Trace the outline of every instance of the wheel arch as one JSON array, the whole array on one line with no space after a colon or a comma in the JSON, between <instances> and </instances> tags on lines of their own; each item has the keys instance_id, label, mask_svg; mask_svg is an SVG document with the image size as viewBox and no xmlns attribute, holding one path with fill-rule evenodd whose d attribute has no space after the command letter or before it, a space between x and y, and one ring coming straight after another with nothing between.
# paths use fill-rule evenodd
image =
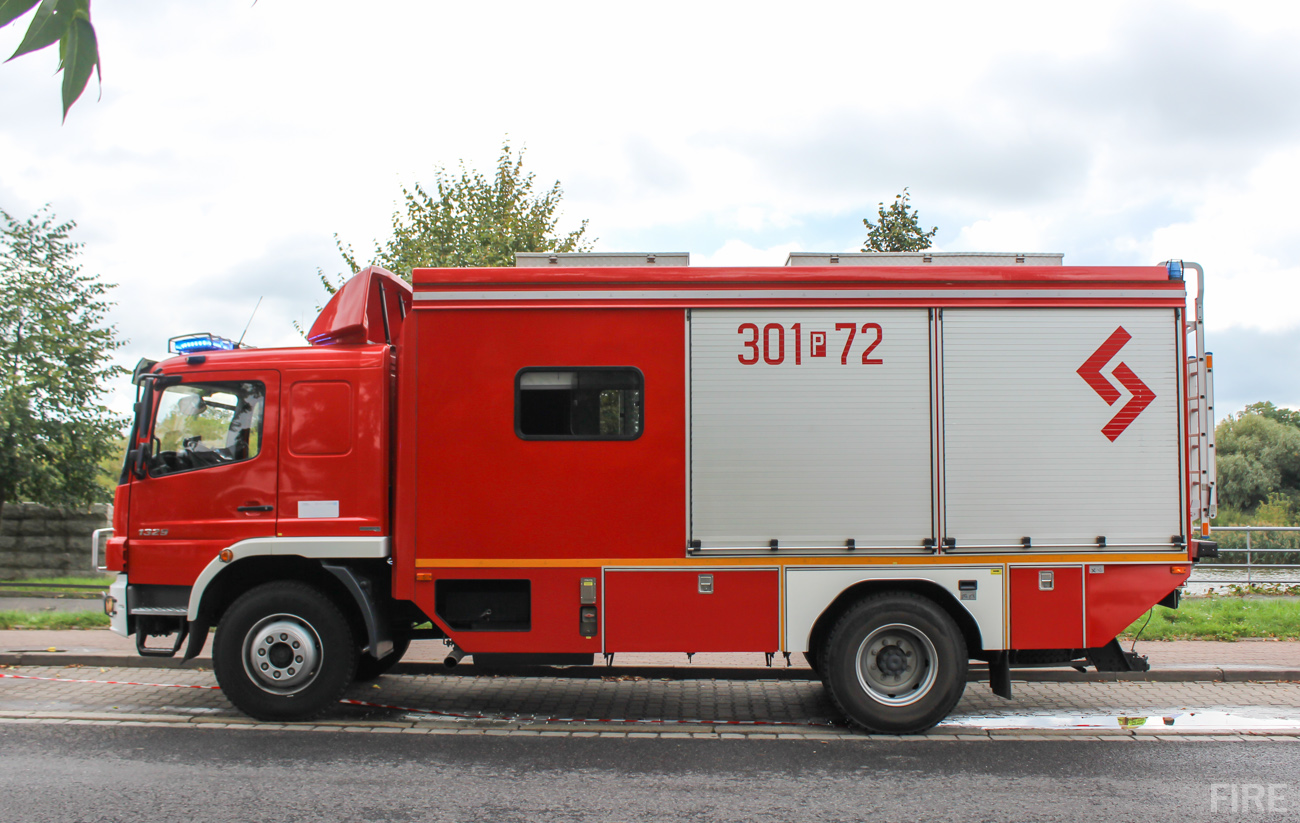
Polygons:
<instances>
[{"instance_id":1,"label":"wheel arch","mask_svg":"<svg viewBox=\"0 0 1300 823\"><path fill-rule=\"evenodd\" d=\"M319 560L298 556L253 555L231 562L218 572L191 600L192 620L209 626L217 624L230 605L244 593L261 584L278 581L296 581L305 583L319 589L338 605L354 628L364 637L364 625L361 614L351 594L340 580L325 569Z\"/></svg>"},{"instance_id":2,"label":"wheel arch","mask_svg":"<svg viewBox=\"0 0 1300 823\"><path fill-rule=\"evenodd\" d=\"M973 615L957 601L949 590L934 582L921 579L876 579L860 581L846 588L823 610L814 623L809 638L809 650L814 657L823 647L831 631L842 616L855 604L866 597L877 594L907 592L927 598L946 611L960 629L966 644L969 656L980 659L985 655L980 629Z\"/></svg>"},{"instance_id":3,"label":"wheel arch","mask_svg":"<svg viewBox=\"0 0 1300 823\"><path fill-rule=\"evenodd\" d=\"M235 543L213 558L198 576L190 592L187 615L190 626L190 641L183 658L187 661L198 655L206 643L208 631L237 597L258 584L280 580L296 580L314 585L332 599L344 613L357 637L367 638L369 648L376 648L381 633L386 638L386 626L373 619L377 610L374 600L365 603L367 590L389 591L391 584L391 567L386 563L391 554L391 538L380 537L253 538ZM336 570L332 574L327 565L351 569L370 581L370 586L358 586Z\"/></svg>"}]
</instances>

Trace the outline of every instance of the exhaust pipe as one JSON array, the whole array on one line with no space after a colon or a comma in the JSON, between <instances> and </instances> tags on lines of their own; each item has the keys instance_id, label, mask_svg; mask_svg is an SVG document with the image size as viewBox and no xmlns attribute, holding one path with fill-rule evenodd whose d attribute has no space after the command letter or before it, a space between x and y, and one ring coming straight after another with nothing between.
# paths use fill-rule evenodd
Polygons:
<instances>
[{"instance_id":1,"label":"exhaust pipe","mask_svg":"<svg viewBox=\"0 0 1300 823\"><path fill-rule=\"evenodd\" d=\"M457 646L453 646L451 650L447 654L444 660L444 665L449 668L455 667L461 660L465 656L465 652Z\"/></svg>"}]
</instances>

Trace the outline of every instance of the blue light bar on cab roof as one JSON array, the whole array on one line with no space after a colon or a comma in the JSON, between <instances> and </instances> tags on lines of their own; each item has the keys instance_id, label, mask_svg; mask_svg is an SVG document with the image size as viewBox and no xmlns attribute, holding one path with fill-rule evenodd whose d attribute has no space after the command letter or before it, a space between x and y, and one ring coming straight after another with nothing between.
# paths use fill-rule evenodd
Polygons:
<instances>
[{"instance_id":1,"label":"blue light bar on cab roof","mask_svg":"<svg viewBox=\"0 0 1300 823\"><path fill-rule=\"evenodd\" d=\"M170 338L168 342L168 352L184 355L210 351L218 351L233 350L237 347L235 342L225 338L208 333L196 333Z\"/></svg>"}]
</instances>

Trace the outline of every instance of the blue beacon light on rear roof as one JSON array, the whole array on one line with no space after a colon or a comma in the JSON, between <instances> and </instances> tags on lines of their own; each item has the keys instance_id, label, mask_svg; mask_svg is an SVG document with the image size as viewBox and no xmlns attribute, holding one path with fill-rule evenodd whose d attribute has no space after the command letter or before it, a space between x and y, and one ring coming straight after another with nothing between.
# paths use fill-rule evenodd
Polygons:
<instances>
[{"instance_id":1,"label":"blue beacon light on rear roof","mask_svg":"<svg viewBox=\"0 0 1300 823\"><path fill-rule=\"evenodd\" d=\"M234 350L237 346L234 341L208 333L196 333L171 338L168 342L168 348L170 352L182 355L213 351L223 351Z\"/></svg>"}]
</instances>

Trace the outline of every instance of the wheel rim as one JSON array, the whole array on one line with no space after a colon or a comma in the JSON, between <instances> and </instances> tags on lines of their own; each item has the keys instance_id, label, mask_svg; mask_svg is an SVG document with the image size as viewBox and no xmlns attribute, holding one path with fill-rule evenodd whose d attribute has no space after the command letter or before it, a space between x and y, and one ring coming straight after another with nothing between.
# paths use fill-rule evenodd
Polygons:
<instances>
[{"instance_id":1,"label":"wheel rim","mask_svg":"<svg viewBox=\"0 0 1300 823\"><path fill-rule=\"evenodd\" d=\"M895 623L876 628L859 645L855 658L855 668L860 686L875 700L886 705L901 706L912 704L926 695L934 684L937 675L935 663L937 656L934 646L925 633L910 625Z\"/></svg>"},{"instance_id":2,"label":"wheel rim","mask_svg":"<svg viewBox=\"0 0 1300 823\"><path fill-rule=\"evenodd\" d=\"M297 616L285 614L275 614L258 621L245 636L242 657L244 668L251 681L266 692L286 696L300 691L312 683L319 671L322 656L320 639L313 627Z\"/></svg>"}]
</instances>

